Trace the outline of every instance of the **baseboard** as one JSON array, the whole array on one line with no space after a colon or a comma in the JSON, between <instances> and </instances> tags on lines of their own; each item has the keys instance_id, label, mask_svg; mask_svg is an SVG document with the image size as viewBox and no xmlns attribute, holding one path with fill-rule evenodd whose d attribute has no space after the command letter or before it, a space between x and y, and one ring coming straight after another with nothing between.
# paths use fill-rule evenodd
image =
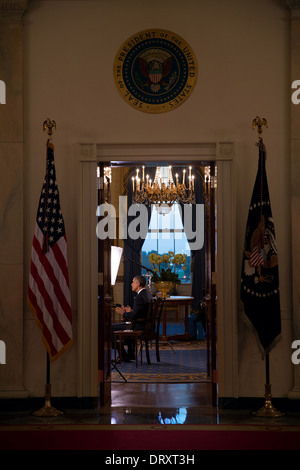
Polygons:
<instances>
[{"instance_id":1,"label":"baseboard","mask_svg":"<svg viewBox=\"0 0 300 470\"><path fill-rule=\"evenodd\" d=\"M264 407L265 400L264 398L254 397L241 397L237 398L227 397L219 397L218 401L218 405L220 409L227 410L250 410L255 411L259 410L263 405ZM271 401L273 406L278 410L284 412L293 412L300 411L300 400L284 398L272 398Z\"/></svg>"},{"instance_id":2,"label":"baseboard","mask_svg":"<svg viewBox=\"0 0 300 470\"><path fill-rule=\"evenodd\" d=\"M43 407L45 403L45 397L30 397L26 398L0 398L0 411L22 411L33 412ZM237 398L229 397L219 397L218 402L219 408L225 410L247 410L258 411L264 404L264 398L254 397L241 397ZM99 405L97 397L51 397L51 405L59 410L74 409L97 409ZM272 398L272 403L275 408L284 412L300 412L300 400L284 398Z\"/></svg>"},{"instance_id":3,"label":"baseboard","mask_svg":"<svg viewBox=\"0 0 300 470\"><path fill-rule=\"evenodd\" d=\"M22 399L16 398L4 398L0 399L0 411L27 411L32 412L41 409L45 404L45 398L41 397L31 397ZM97 409L98 405L98 401L97 397L51 397L51 404L53 407L63 411L63 410L68 409Z\"/></svg>"}]
</instances>

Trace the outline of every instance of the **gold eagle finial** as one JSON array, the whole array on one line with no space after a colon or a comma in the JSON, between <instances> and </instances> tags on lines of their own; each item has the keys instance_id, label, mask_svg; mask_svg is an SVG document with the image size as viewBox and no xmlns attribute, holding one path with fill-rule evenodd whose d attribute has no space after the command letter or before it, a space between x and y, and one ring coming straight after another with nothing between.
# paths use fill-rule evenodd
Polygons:
<instances>
[{"instance_id":1,"label":"gold eagle finial","mask_svg":"<svg viewBox=\"0 0 300 470\"><path fill-rule=\"evenodd\" d=\"M53 132L53 129L56 129L56 123L53 119L52 122L48 117L43 123L43 129L44 131L48 129L48 133L47 131L50 140Z\"/></svg>"},{"instance_id":2,"label":"gold eagle finial","mask_svg":"<svg viewBox=\"0 0 300 470\"><path fill-rule=\"evenodd\" d=\"M252 124L252 129L255 129L256 126L258 131L259 136L259 140L262 140L262 126L268 127L268 124L266 119L264 118L261 119L259 116L255 116L257 117L253 119Z\"/></svg>"}]
</instances>

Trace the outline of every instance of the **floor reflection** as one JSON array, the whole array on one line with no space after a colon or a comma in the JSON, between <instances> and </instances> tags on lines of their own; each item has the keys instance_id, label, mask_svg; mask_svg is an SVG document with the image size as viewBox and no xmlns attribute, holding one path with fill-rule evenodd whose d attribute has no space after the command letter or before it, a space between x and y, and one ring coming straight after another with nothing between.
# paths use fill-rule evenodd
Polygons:
<instances>
[{"instance_id":1,"label":"floor reflection","mask_svg":"<svg viewBox=\"0 0 300 470\"><path fill-rule=\"evenodd\" d=\"M187 409L185 408L179 408L175 414L165 413L161 413L163 412L159 411L158 416L158 422L161 424L183 424L186 422L187 414Z\"/></svg>"},{"instance_id":2,"label":"floor reflection","mask_svg":"<svg viewBox=\"0 0 300 470\"><path fill-rule=\"evenodd\" d=\"M251 409L222 409L211 406L211 384L139 384L119 383L112 386L112 402L103 407L70 409L57 407L63 411L63 415L51 418L38 417L33 414L34 409L22 410L2 408L0 412L0 425L4 426L9 425L49 425L53 426L85 424L90 425L151 425L156 426L179 425L265 425L278 427L287 425L300 426L300 413L295 411L287 411L284 416L277 418L263 418L254 416Z\"/></svg>"}]
</instances>

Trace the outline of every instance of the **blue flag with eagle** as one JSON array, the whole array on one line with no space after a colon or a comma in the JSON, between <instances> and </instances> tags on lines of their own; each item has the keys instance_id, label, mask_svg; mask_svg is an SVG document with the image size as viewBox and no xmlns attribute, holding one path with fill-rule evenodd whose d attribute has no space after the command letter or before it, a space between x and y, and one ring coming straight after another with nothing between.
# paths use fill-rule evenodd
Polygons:
<instances>
[{"instance_id":1,"label":"blue flag with eagle","mask_svg":"<svg viewBox=\"0 0 300 470\"><path fill-rule=\"evenodd\" d=\"M246 322L253 329L258 340L259 347L263 354L268 354L272 348L276 345L281 333L278 258L275 235L275 230L272 215L265 164L265 147L261 140L259 146L259 157L258 168L247 220L242 265L240 297L243 302Z\"/></svg>"}]
</instances>

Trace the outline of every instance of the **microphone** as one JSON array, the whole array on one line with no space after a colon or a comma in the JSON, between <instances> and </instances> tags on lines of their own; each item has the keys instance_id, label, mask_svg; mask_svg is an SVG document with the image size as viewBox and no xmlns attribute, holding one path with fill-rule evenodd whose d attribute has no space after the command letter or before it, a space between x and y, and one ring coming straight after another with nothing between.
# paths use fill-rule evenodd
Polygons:
<instances>
[{"instance_id":1,"label":"microphone","mask_svg":"<svg viewBox=\"0 0 300 470\"><path fill-rule=\"evenodd\" d=\"M153 275L154 273L155 272L151 269L142 265L134 260L133 260L130 258L123 256L123 263L125 259L126 260L131 262L147 270L147 271L152 273Z\"/></svg>"}]
</instances>

